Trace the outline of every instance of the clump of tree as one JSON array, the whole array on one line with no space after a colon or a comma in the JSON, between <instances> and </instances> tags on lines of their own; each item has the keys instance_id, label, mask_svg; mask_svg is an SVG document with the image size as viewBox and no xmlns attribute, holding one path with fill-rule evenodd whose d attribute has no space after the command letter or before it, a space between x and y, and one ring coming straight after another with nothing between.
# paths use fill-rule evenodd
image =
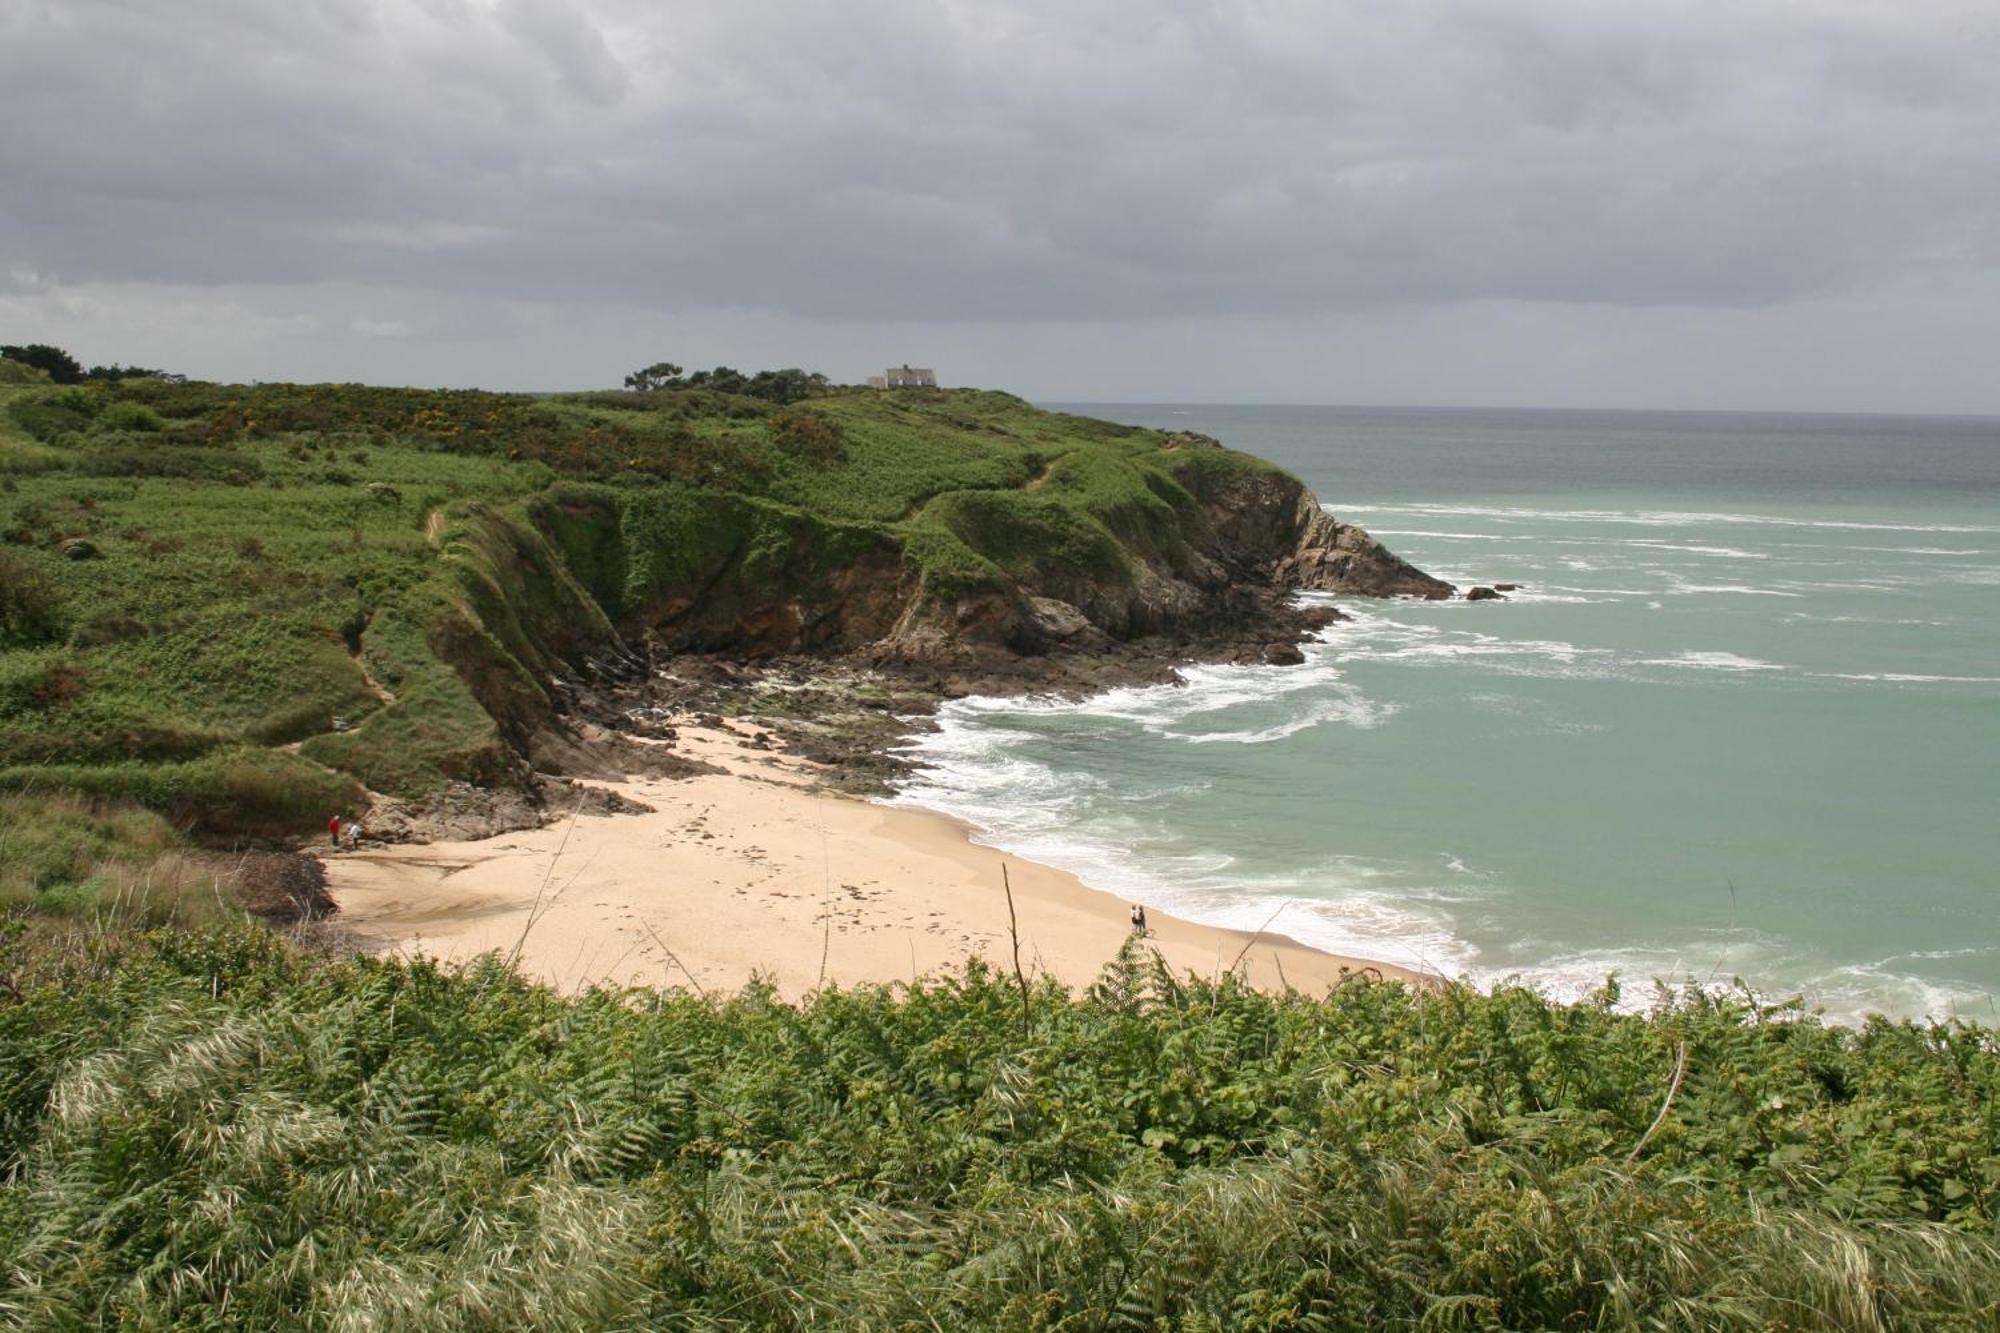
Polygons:
<instances>
[{"instance_id":1,"label":"clump of tree","mask_svg":"<svg viewBox=\"0 0 2000 1333\"><path fill-rule=\"evenodd\" d=\"M796 367L761 371L749 375L727 366L687 373L679 365L663 361L636 371L624 378L626 389L646 393L699 389L762 399L783 405L824 394L831 387L828 377L818 372L807 372Z\"/></svg>"},{"instance_id":2,"label":"clump of tree","mask_svg":"<svg viewBox=\"0 0 2000 1333\"><path fill-rule=\"evenodd\" d=\"M23 345L0 345L0 357L43 371L52 382L59 384L78 384L85 380L85 371L81 364L65 350L51 345L38 343Z\"/></svg>"},{"instance_id":3,"label":"clump of tree","mask_svg":"<svg viewBox=\"0 0 2000 1333\"><path fill-rule=\"evenodd\" d=\"M93 366L86 370L78 360L64 349L52 345L36 343L23 345L0 345L0 358L43 371L54 384L71 385L93 381L112 382L136 378L156 378L183 383L186 377L158 369L117 364Z\"/></svg>"}]
</instances>

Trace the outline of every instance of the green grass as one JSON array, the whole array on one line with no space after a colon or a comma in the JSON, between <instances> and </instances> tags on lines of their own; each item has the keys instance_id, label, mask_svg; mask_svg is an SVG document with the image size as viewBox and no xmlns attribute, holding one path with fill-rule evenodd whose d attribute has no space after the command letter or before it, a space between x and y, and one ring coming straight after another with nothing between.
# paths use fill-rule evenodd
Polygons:
<instances>
[{"instance_id":1,"label":"green grass","mask_svg":"<svg viewBox=\"0 0 2000 1333\"><path fill-rule=\"evenodd\" d=\"M127 791L144 801L183 787L136 781L133 765L190 766L264 747L291 747L284 764L343 774L379 791L416 795L446 780L512 781L527 737L551 715L556 681L579 675L616 640L665 623L678 644L713 648L855 644L884 631L908 607L945 615L960 598L1022 590L1074 600L1115 632L1126 631L1135 589L1152 573L1187 572L1212 540L1201 498L1217 478L1262 466L1223 452L1164 449L1161 434L1041 411L1000 392L835 392L789 407L706 391L528 396L330 385L176 385L150 379L64 388L27 380L0 386L0 770L61 772L80 792ZM201 831L233 824L219 814L193 820ZM172 794L175 819L193 818L185 798ZM80 540L94 558L67 558Z\"/></svg>"},{"instance_id":2,"label":"green grass","mask_svg":"<svg viewBox=\"0 0 2000 1333\"><path fill-rule=\"evenodd\" d=\"M1321 999L1260 995L1123 957L1081 998L972 970L922 986L830 991L792 1007L755 988L735 997L603 992L564 1000L489 962L461 972L393 962L313 963L254 932L164 932L0 959L19 996L0 1008L0 1310L21 1327L1243 1329L1439 1328L1986 1329L2000 1316L2000 1150L1995 1131L2000 1056L1988 1029L1879 1022L1854 1032L1739 1001L1667 996L1650 1019L1546 1002L1524 991L1419 993L1362 980Z\"/></svg>"}]
</instances>

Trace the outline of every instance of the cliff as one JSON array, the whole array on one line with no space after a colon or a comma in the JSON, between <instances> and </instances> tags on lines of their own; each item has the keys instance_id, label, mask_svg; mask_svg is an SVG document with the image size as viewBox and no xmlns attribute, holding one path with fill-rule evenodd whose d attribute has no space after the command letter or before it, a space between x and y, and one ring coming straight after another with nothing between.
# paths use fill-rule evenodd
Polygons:
<instances>
[{"instance_id":1,"label":"cliff","mask_svg":"<svg viewBox=\"0 0 2000 1333\"><path fill-rule=\"evenodd\" d=\"M83 791L156 803L169 790L176 815L212 825L208 791L272 812L253 827L278 827L333 799L350 778L378 791L421 793L450 778L488 786L525 783L541 737L597 683L644 675L647 652L709 652L750 659L811 653L942 674L958 688L1084 687L1141 661L1153 673L1186 656L1255 656L1325 620L1292 608L1293 592L1436 596L1452 591L1330 515L1294 476L1209 440L1042 411L1006 394L975 391L834 392L789 406L702 391L533 397L323 385L237 386L129 381L80 389L0 386L0 787L32 785L59 768Z\"/></svg>"}]
</instances>

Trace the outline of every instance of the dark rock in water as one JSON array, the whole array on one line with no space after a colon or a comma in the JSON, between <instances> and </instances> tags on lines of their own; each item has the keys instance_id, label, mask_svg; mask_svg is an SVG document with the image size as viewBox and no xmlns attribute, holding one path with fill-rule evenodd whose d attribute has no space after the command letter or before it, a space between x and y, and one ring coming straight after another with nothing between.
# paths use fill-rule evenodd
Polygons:
<instances>
[{"instance_id":1,"label":"dark rock in water","mask_svg":"<svg viewBox=\"0 0 2000 1333\"><path fill-rule=\"evenodd\" d=\"M1284 666L1303 664L1305 656L1297 644L1273 643L1264 648L1263 658L1265 665Z\"/></svg>"},{"instance_id":2,"label":"dark rock in water","mask_svg":"<svg viewBox=\"0 0 2000 1333\"><path fill-rule=\"evenodd\" d=\"M1493 587L1483 586L1474 586L1466 592L1465 597L1467 601L1504 600L1503 595Z\"/></svg>"},{"instance_id":3,"label":"dark rock in water","mask_svg":"<svg viewBox=\"0 0 2000 1333\"><path fill-rule=\"evenodd\" d=\"M1448 600L1452 594L1451 588L1426 590L1422 595L1424 600Z\"/></svg>"},{"instance_id":4,"label":"dark rock in water","mask_svg":"<svg viewBox=\"0 0 2000 1333\"><path fill-rule=\"evenodd\" d=\"M1517 590L1521 585L1514 583L1497 583L1492 585L1494 590L1499 593L1509 593Z\"/></svg>"},{"instance_id":5,"label":"dark rock in water","mask_svg":"<svg viewBox=\"0 0 2000 1333\"><path fill-rule=\"evenodd\" d=\"M73 560L84 560L100 558L102 552L90 541L80 538L73 538L61 542L58 547L58 551L67 558Z\"/></svg>"}]
</instances>

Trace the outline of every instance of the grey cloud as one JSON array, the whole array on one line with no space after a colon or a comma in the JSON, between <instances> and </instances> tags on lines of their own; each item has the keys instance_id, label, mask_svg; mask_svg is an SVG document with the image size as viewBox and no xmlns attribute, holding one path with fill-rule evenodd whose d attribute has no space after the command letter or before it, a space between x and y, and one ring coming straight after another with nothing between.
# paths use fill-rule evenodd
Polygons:
<instances>
[{"instance_id":1,"label":"grey cloud","mask_svg":"<svg viewBox=\"0 0 2000 1333\"><path fill-rule=\"evenodd\" d=\"M351 283L540 300L619 301L664 309L723 305L819 317L948 320L1106 319L1318 311L1500 299L1658 306L1752 306L1817 296L1908 273L2000 264L1999 18L1987 7L1753 0L1732 4L1324 0L1169 5L1132 0L658 4L637 0L191 1L168 9L102 0L18 0L0 26L0 75L16 130L0 142L0 265L72 282Z\"/></svg>"}]
</instances>

